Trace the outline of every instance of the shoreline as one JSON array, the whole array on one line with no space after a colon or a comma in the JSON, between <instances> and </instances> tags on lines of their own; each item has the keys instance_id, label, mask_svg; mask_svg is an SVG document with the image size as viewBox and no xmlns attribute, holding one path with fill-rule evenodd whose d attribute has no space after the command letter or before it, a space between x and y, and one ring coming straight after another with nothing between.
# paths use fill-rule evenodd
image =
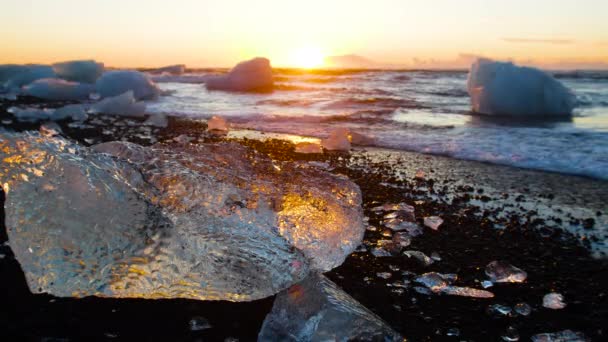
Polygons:
<instances>
[{"instance_id":1,"label":"shoreline","mask_svg":"<svg viewBox=\"0 0 608 342\"><path fill-rule=\"evenodd\" d=\"M407 338L414 340L487 340L489 336L498 339L513 328L522 339L541 333L570 329L580 331L594 340L600 340L606 336L603 320L607 313L608 259L592 257L593 237L605 244L606 193L601 187L605 182L574 176L535 171L411 152L370 148L356 148L350 153L296 154L293 144L269 133L254 133L266 136L266 140L252 139L251 132L236 131L223 138L206 134L206 123L170 117L166 129L140 125L144 120L103 116L89 118L84 126L72 126L67 122L58 122L64 135L87 146L106 141L125 140L146 145L175 139L196 144L232 140L268 155L278 162L312 162L330 172L346 175L362 189L364 213L368 219L368 227L361 248L347 258L344 264L326 274L331 280ZM185 340L204 338L215 340L234 337L244 340L255 339L259 326L272 305L272 297L249 303L205 302L180 300L143 300L87 298L82 299L60 298L29 293L18 264L8 246L1 246L0 270L3 279L10 279L0 289L4 301L18 310L6 312L4 331L13 336L87 338L145 338L153 340L168 336ZM436 256L432 265L426 265L401 253L379 258L370 252L395 234L382 223L383 216L370 209L386 203L406 203L413 206L420 227L425 216L439 216L445 221L437 231L426 228L406 249ZM485 265L494 260L504 260L528 272L528 280L522 284L496 284L488 289L496 295L493 300L419 293L413 277L426 272L456 273L458 286L481 288ZM542 308L542 297L553 290L565 296L568 307L562 311ZM531 316L497 313L491 310L492 305L499 304L513 307L518 303L528 303L533 309ZM204 316L214 328L195 333L188 330L188 315ZM13 123L9 126L17 130L37 130L38 124ZM557 228L567 225L581 228L570 231ZM150 328L142 330L140 325L145 323ZM424 177L415 177L419 170Z\"/></svg>"}]
</instances>

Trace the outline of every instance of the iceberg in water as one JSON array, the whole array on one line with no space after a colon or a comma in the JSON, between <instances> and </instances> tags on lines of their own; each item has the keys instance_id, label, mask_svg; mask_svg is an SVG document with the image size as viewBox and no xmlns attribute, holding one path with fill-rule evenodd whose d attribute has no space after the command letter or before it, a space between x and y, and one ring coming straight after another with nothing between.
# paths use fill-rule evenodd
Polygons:
<instances>
[{"instance_id":1,"label":"iceberg in water","mask_svg":"<svg viewBox=\"0 0 608 342\"><path fill-rule=\"evenodd\" d=\"M54 78L47 78L38 80L37 80L24 87L23 90L24 94L47 100L60 100L73 101L88 100L91 93L95 93L95 86L91 84L78 83Z\"/></svg>"},{"instance_id":2,"label":"iceberg in water","mask_svg":"<svg viewBox=\"0 0 608 342\"><path fill-rule=\"evenodd\" d=\"M527 67L521 67L509 62L497 62L486 59L479 59L472 66L468 78L467 84L468 92L471 98L472 110L478 113L490 115L503 115L537 117L564 116L570 116L576 104L576 98L570 90L550 75L538 69Z\"/></svg>"},{"instance_id":3,"label":"iceberg in water","mask_svg":"<svg viewBox=\"0 0 608 342\"><path fill-rule=\"evenodd\" d=\"M116 96L105 98L94 104L93 104L89 110L90 113L96 114L100 113L105 114L111 114L136 117L145 115L146 105L144 102L137 102L131 89L122 94Z\"/></svg>"},{"instance_id":4,"label":"iceberg in water","mask_svg":"<svg viewBox=\"0 0 608 342\"><path fill-rule=\"evenodd\" d=\"M183 64L176 64L178 65L173 65L162 67L155 69L154 69L149 72L160 74L181 75L185 72L186 66Z\"/></svg>"},{"instance_id":5,"label":"iceberg in water","mask_svg":"<svg viewBox=\"0 0 608 342\"><path fill-rule=\"evenodd\" d=\"M145 74L137 71L110 71L102 74L102 76L97 80L96 85L97 92L103 97L110 97L119 95L131 90L136 100L156 98L160 93L160 91L156 84Z\"/></svg>"},{"instance_id":6,"label":"iceberg in water","mask_svg":"<svg viewBox=\"0 0 608 342\"><path fill-rule=\"evenodd\" d=\"M206 81L206 87L211 90L239 91L246 92L260 92L271 91L273 88L273 75L269 59L257 57L251 60L245 61L238 64L225 75L218 76L211 78Z\"/></svg>"},{"instance_id":7,"label":"iceberg in water","mask_svg":"<svg viewBox=\"0 0 608 342\"><path fill-rule=\"evenodd\" d=\"M1 133L0 138L0 157L3 161L0 179L7 197L5 202L7 231L11 247L23 269L31 292L61 296L82 296L164 298L189 298L207 300L247 301L270 296L302 280L308 273L309 266L327 269L337 266L362 241L363 229L359 189L348 180L318 170L289 165L277 169L273 161L237 144L229 143L202 145L161 145L148 148L124 142L107 143L88 148L77 146L62 138L23 134Z\"/></svg>"},{"instance_id":8,"label":"iceberg in water","mask_svg":"<svg viewBox=\"0 0 608 342\"><path fill-rule=\"evenodd\" d=\"M86 83L94 83L100 77L104 70L104 63L99 63L93 60L80 60L78 61L72 61L57 63L52 65L54 71L58 77L70 81Z\"/></svg>"},{"instance_id":9,"label":"iceberg in water","mask_svg":"<svg viewBox=\"0 0 608 342\"><path fill-rule=\"evenodd\" d=\"M312 274L302 282L282 292L276 298L272 310L266 317L258 337L258 341L403 341L402 337L389 326L384 321L344 292L335 284L322 275Z\"/></svg>"}]
</instances>

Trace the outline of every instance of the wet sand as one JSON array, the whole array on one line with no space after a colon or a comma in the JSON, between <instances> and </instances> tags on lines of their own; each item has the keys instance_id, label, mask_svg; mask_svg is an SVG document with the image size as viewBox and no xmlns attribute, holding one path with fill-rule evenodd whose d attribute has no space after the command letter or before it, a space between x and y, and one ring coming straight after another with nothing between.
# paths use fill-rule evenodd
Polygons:
<instances>
[{"instance_id":1,"label":"wet sand","mask_svg":"<svg viewBox=\"0 0 608 342\"><path fill-rule=\"evenodd\" d=\"M86 127L70 127L67 122L59 123L65 135L87 145L114 140L127 140L146 145L184 135L191 137L193 143L231 139L267 154L277 161L320 162L332 172L345 174L360 186L363 194L365 215L370 219L363 247L327 275L348 293L382 318L409 340L499 340L509 332L524 341L534 334L569 329L582 332L594 341L606 339L605 321L608 316L608 263L605 258L597 258L605 247L608 189L606 182L586 178L525 170L413 153L359 147L351 153L295 154L292 137L252 132L236 132L225 137L210 136L205 131L205 123L171 118L168 127L161 129L142 126L140 121L100 117L88 120ZM126 300L93 298L75 299L30 294L21 271L8 246L2 246L0 264L0 295L4 304L0 314L1 330L5 336L35 340L45 337L77 339L170 340L223 340L230 336L244 341L255 340L259 328L274 298L248 303L204 302L185 300ZM386 257L376 257L369 252L381 240L389 239L393 233L381 224L382 216L370 209L381 204L402 202L413 205L420 226L425 216L441 216L444 222L437 231L426 228L407 248L441 258L428 267L400 253ZM487 290L495 293L495 298L484 299L422 294L414 289L413 276L431 271L458 274L457 285L482 288L480 282L486 279L483 268L493 260L506 261L528 272L527 282L520 284L496 284ZM529 316L499 314L488 309L493 304L512 306L524 302L534 309ZM542 308L542 296L553 291L562 293L568 306L560 311ZM197 332L189 331L188 322L194 316L206 317L214 328ZM38 129L39 124L5 123L2 126L17 130ZM0 242L6 241L3 212ZM11 116L0 110L1 120L9 120Z\"/></svg>"}]
</instances>

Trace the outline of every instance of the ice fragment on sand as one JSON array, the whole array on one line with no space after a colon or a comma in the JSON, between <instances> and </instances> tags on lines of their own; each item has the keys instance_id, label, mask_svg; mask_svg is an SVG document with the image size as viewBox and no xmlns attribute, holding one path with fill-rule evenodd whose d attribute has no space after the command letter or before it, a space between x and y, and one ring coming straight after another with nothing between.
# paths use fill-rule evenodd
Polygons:
<instances>
[{"instance_id":1,"label":"ice fragment on sand","mask_svg":"<svg viewBox=\"0 0 608 342\"><path fill-rule=\"evenodd\" d=\"M453 295L466 297L479 298L493 298L494 294L488 291L482 290L466 287L457 287L451 286L446 288L441 292L448 295Z\"/></svg>"},{"instance_id":2,"label":"ice fragment on sand","mask_svg":"<svg viewBox=\"0 0 608 342\"><path fill-rule=\"evenodd\" d=\"M242 62L238 64L226 74L214 77L206 81L206 85L207 89L212 90L237 91L246 92L260 92L271 91L273 88L273 75L269 60L265 58L255 58L250 60Z\"/></svg>"},{"instance_id":3,"label":"ice fragment on sand","mask_svg":"<svg viewBox=\"0 0 608 342\"><path fill-rule=\"evenodd\" d=\"M307 142L303 142L296 144L295 151L296 153L309 154L318 154L323 153L323 151L320 145L316 143Z\"/></svg>"},{"instance_id":4,"label":"ice fragment on sand","mask_svg":"<svg viewBox=\"0 0 608 342\"><path fill-rule=\"evenodd\" d=\"M332 282L322 275L313 274L300 283L282 292L276 298L272 310L267 316L258 337L258 341L377 341L402 341L402 337L377 316L340 289Z\"/></svg>"},{"instance_id":5,"label":"ice fragment on sand","mask_svg":"<svg viewBox=\"0 0 608 342\"><path fill-rule=\"evenodd\" d=\"M347 179L311 169L303 170L286 165L284 174L275 170L270 160L236 144L221 144L194 146L163 146L147 148L133 144L117 142L82 148L59 138L46 138L35 135L1 133L0 158L4 161L0 173L0 180L7 194L6 219L11 247L22 266L31 290L36 293L46 292L59 296L78 296L93 295L109 297L184 298L243 301L269 296L302 279L308 272L309 259L316 268L327 270L340 264L361 241L364 229L361 217L359 189ZM293 245L308 255L307 260Z\"/></svg>"},{"instance_id":6,"label":"ice fragment on sand","mask_svg":"<svg viewBox=\"0 0 608 342\"><path fill-rule=\"evenodd\" d=\"M157 97L160 93L159 89L153 81L145 74L135 71L110 71L102 74L102 75L96 82L96 88L101 97L115 97L132 90L132 95L136 100L153 99Z\"/></svg>"},{"instance_id":7,"label":"ice fragment on sand","mask_svg":"<svg viewBox=\"0 0 608 342\"><path fill-rule=\"evenodd\" d=\"M492 282L497 283L503 283L507 282L516 283L520 283L525 281L527 277L527 273L524 271L516 267L505 262L499 261L493 261L486 266L485 272Z\"/></svg>"},{"instance_id":8,"label":"ice fragment on sand","mask_svg":"<svg viewBox=\"0 0 608 342\"><path fill-rule=\"evenodd\" d=\"M162 128L167 127L168 123L168 119L166 115L162 114L158 113L160 114L154 114L149 116L144 123L144 125L148 125L150 126Z\"/></svg>"},{"instance_id":9,"label":"ice fragment on sand","mask_svg":"<svg viewBox=\"0 0 608 342\"><path fill-rule=\"evenodd\" d=\"M576 99L572 92L550 75L538 69L527 67L520 67L508 62L497 62L486 59L478 59L471 67L467 83L468 92L471 98L472 110L479 113L491 115L503 115L537 117L562 116L570 116L576 104Z\"/></svg>"},{"instance_id":10,"label":"ice fragment on sand","mask_svg":"<svg viewBox=\"0 0 608 342\"><path fill-rule=\"evenodd\" d=\"M543 307L556 310L565 308L567 305L564 301L564 296L558 293L549 293L543 297Z\"/></svg>"},{"instance_id":11,"label":"ice fragment on sand","mask_svg":"<svg viewBox=\"0 0 608 342\"><path fill-rule=\"evenodd\" d=\"M424 220L424 225L436 231L443 222L443 219L437 216L432 216L428 217L425 217Z\"/></svg>"},{"instance_id":12,"label":"ice fragment on sand","mask_svg":"<svg viewBox=\"0 0 608 342\"><path fill-rule=\"evenodd\" d=\"M10 64L8 65L0 65L0 85L4 85L8 89L18 89L21 87L39 79L52 78L56 76L51 66L43 65L18 65Z\"/></svg>"},{"instance_id":13,"label":"ice fragment on sand","mask_svg":"<svg viewBox=\"0 0 608 342\"><path fill-rule=\"evenodd\" d=\"M520 337L518 331L513 327L509 326L506 330L505 334L502 335L501 338L504 341L508 342L512 342L519 341Z\"/></svg>"},{"instance_id":14,"label":"ice fragment on sand","mask_svg":"<svg viewBox=\"0 0 608 342\"><path fill-rule=\"evenodd\" d=\"M90 84L85 84L68 81L60 79L46 78L34 81L23 88L23 92L27 95L48 100L57 100L76 101L87 100L89 99L89 95L95 91L95 87Z\"/></svg>"},{"instance_id":15,"label":"ice fragment on sand","mask_svg":"<svg viewBox=\"0 0 608 342\"><path fill-rule=\"evenodd\" d=\"M511 307L504 305L499 304L496 304L489 306L488 311L491 313L497 313L506 316L510 315L512 312L513 311Z\"/></svg>"},{"instance_id":16,"label":"ice fragment on sand","mask_svg":"<svg viewBox=\"0 0 608 342\"><path fill-rule=\"evenodd\" d=\"M558 332L537 334L531 337L532 342L586 342L591 340L586 337L583 333L570 330L566 330Z\"/></svg>"},{"instance_id":17,"label":"ice fragment on sand","mask_svg":"<svg viewBox=\"0 0 608 342\"><path fill-rule=\"evenodd\" d=\"M54 122L48 122L41 125L39 131L41 136L50 137L58 135L62 133L61 127L57 124Z\"/></svg>"},{"instance_id":18,"label":"ice fragment on sand","mask_svg":"<svg viewBox=\"0 0 608 342\"><path fill-rule=\"evenodd\" d=\"M227 121L223 118L218 116L214 116L208 120L207 123L207 130L210 131L219 131L226 132L229 130L229 126Z\"/></svg>"},{"instance_id":19,"label":"ice fragment on sand","mask_svg":"<svg viewBox=\"0 0 608 342\"><path fill-rule=\"evenodd\" d=\"M61 120L65 119L70 118L75 121L81 121L86 120L88 116L85 110L85 106L78 104L74 104L70 105L67 105L57 109L53 113L51 120Z\"/></svg>"},{"instance_id":20,"label":"ice fragment on sand","mask_svg":"<svg viewBox=\"0 0 608 342\"><path fill-rule=\"evenodd\" d=\"M136 117L140 117L145 114L146 106L144 102L137 102L132 90L129 90L117 96L107 97L92 105L89 111L91 113L115 114L116 115Z\"/></svg>"},{"instance_id":21,"label":"ice fragment on sand","mask_svg":"<svg viewBox=\"0 0 608 342\"><path fill-rule=\"evenodd\" d=\"M324 148L331 151L349 151L351 148L351 143L348 136L348 130L343 128L337 128L331 132L329 136L325 139L323 139L321 143Z\"/></svg>"},{"instance_id":22,"label":"ice fragment on sand","mask_svg":"<svg viewBox=\"0 0 608 342\"><path fill-rule=\"evenodd\" d=\"M526 303L517 303L514 307L514 311L518 314L523 316L527 316L531 314L532 310L531 306Z\"/></svg>"},{"instance_id":23,"label":"ice fragment on sand","mask_svg":"<svg viewBox=\"0 0 608 342\"><path fill-rule=\"evenodd\" d=\"M80 60L78 61L70 61L52 64L52 67L56 75L61 78L69 81L89 83L94 83L104 71L104 63L99 63L93 60Z\"/></svg>"},{"instance_id":24,"label":"ice fragment on sand","mask_svg":"<svg viewBox=\"0 0 608 342\"><path fill-rule=\"evenodd\" d=\"M200 331L212 328L212 326L206 318L198 316L194 316L189 322L189 327L191 331Z\"/></svg>"},{"instance_id":25,"label":"ice fragment on sand","mask_svg":"<svg viewBox=\"0 0 608 342\"><path fill-rule=\"evenodd\" d=\"M422 266L428 266L434 263L434 260L422 252L413 250L409 250L402 253L408 257L408 258L412 258L413 257L419 261L424 265Z\"/></svg>"},{"instance_id":26,"label":"ice fragment on sand","mask_svg":"<svg viewBox=\"0 0 608 342\"><path fill-rule=\"evenodd\" d=\"M491 298L494 296L491 292L465 287L458 287L450 285L457 279L457 275L453 274L442 274L434 272L429 272L416 277L414 281L423 285L434 293L479 298Z\"/></svg>"},{"instance_id":27,"label":"ice fragment on sand","mask_svg":"<svg viewBox=\"0 0 608 342\"><path fill-rule=\"evenodd\" d=\"M494 285L491 281L485 280L481 282L483 288L488 288L493 286Z\"/></svg>"}]
</instances>

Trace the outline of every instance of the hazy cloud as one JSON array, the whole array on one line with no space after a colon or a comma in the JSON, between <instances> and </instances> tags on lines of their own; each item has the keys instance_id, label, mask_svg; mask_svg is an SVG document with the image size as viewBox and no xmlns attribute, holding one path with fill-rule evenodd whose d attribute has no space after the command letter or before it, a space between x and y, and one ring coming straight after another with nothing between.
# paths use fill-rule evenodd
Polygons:
<instances>
[{"instance_id":1,"label":"hazy cloud","mask_svg":"<svg viewBox=\"0 0 608 342\"><path fill-rule=\"evenodd\" d=\"M511 43L521 43L544 44L552 44L561 45L572 44L576 42L574 40L566 39L541 39L529 38L511 37L507 37L505 38L501 38L503 41Z\"/></svg>"}]
</instances>

